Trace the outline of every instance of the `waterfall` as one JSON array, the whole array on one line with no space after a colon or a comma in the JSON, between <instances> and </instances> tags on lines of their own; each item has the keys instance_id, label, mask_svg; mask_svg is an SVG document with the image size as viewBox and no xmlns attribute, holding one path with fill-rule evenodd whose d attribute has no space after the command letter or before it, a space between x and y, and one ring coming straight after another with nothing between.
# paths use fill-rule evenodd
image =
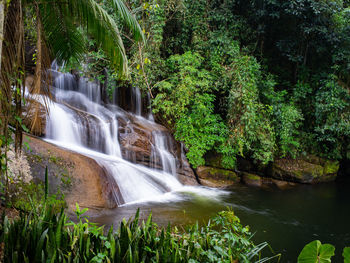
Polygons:
<instances>
[{"instance_id":1,"label":"waterfall","mask_svg":"<svg viewBox=\"0 0 350 263\"><path fill-rule=\"evenodd\" d=\"M132 88L133 94L132 92L135 102L134 101L135 109L135 113L137 116L141 116L142 111L141 106L142 106L141 95L140 89L136 87L134 87Z\"/></svg>"},{"instance_id":2,"label":"waterfall","mask_svg":"<svg viewBox=\"0 0 350 263\"><path fill-rule=\"evenodd\" d=\"M176 159L173 154L170 153L171 145L171 143L169 139L169 136L163 132L155 131L153 134L154 144L152 148L152 154L153 164L157 158L158 157L160 158L162 167L161 167L163 171L171 174L176 177ZM155 167L155 163L151 166Z\"/></svg>"},{"instance_id":3,"label":"waterfall","mask_svg":"<svg viewBox=\"0 0 350 263\"><path fill-rule=\"evenodd\" d=\"M80 153L93 158L103 167L110 177L114 179L118 188L114 191L115 201L119 206L136 202L161 200L165 193L173 193L172 198L178 197L177 193L185 190L200 193L200 188L185 187L179 182L176 175L177 167L179 161L171 151L174 145L174 141L168 132L159 129L160 126L153 121L153 116L147 119L141 116L142 108L141 93L138 88L132 88L132 95L134 102L133 113L128 113L114 104L101 104L100 87L97 82L84 78L80 78L68 73L60 73L56 64L51 72L54 77L52 92L54 100L48 103L49 113L46 118L46 140L57 145ZM120 141L124 138L132 140L135 134L131 122L136 122L145 129L152 131L152 142L150 159L143 162L149 162L149 167L136 163L136 153L131 151L122 154ZM44 95L40 95L36 99L42 102ZM115 91L115 101L117 95Z\"/></svg>"},{"instance_id":4,"label":"waterfall","mask_svg":"<svg viewBox=\"0 0 350 263\"><path fill-rule=\"evenodd\" d=\"M118 205L143 200L155 199L165 193L177 190L184 186L176 179L176 172L175 157L168 150L166 134L154 133L154 152L160 157L163 169L156 170L124 160L121 153L118 132L118 118L122 118L127 123L132 122L127 115L134 116L131 113L127 114L117 106L101 104L100 90L98 83L90 81L86 78L77 79L74 75L67 73L59 73L56 69L52 92L56 101L49 103L49 113L46 123L46 139L59 145L92 157L113 177L119 188L115 194ZM141 94L139 88L133 88L132 93L134 104L134 113L140 121L152 126L157 124L141 117ZM133 127L126 124L126 133L134 133ZM128 160L136 159L129 156Z\"/></svg>"}]
</instances>

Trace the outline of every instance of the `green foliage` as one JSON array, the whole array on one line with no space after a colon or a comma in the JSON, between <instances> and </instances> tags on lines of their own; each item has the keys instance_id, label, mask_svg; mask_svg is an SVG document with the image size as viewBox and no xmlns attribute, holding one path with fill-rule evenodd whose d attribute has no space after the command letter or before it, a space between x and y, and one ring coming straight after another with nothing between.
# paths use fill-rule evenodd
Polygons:
<instances>
[{"instance_id":1,"label":"green foliage","mask_svg":"<svg viewBox=\"0 0 350 263\"><path fill-rule=\"evenodd\" d=\"M228 167L233 167L237 155L242 155L265 163L275 158L290 157L295 158L306 152L333 159L349 158L349 96L350 34L348 24L350 20L349 4L344 1L328 1L304 0L288 2L280 0L272 1L265 0L249 1L179 1L173 0L169 8L162 2L159 3L162 15L143 18L148 28L157 28L157 37L151 58L154 63L143 72L142 76L152 78L149 87L156 96L153 105L159 119L170 120L168 124L189 149L195 144L204 146L196 149L200 161L203 152L211 147L224 155L223 162ZM213 115L220 115L226 126L218 136L217 142L204 145L193 136L179 136L180 133L189 133L192 128L194 120L191 99L208 92L213 108L208 106L208 123L219 123ZM184 59L190 59L189 53L194 56L192 64L188 64ZM211 77L199 78L198 72ZM202 59L198 65L197 56ZM202 79L210 83L200 83ZM182 117L180 124L175 123ZM213 132L204 132L213 136ZM187 131L184 125L189 125Z\"/></svg>"},{"instance_id":2,"label":"green foliage","mask_svg":"<svg viewBox=\"0 0 350 263\"><path fill-rule=\"evenodd\" d=\"M280 91L276 91L276 85L275 78L268 74L260 83L259 89L261 101L269 105L272 111L272 122L276 136L277 153L274 154L280 157L285 157L287 156L295 158L299 153L301 151L299 129L302 125L303 115L301 111L293 100L289 101L287 92L284 90ZM303 97L303 94L298 95ZM302 89L303 92L306 89Z\"/></svg>"},{"instance_id":3,"label":"green foliage","mask_svg":"<svg viewBox=\"0 0 350 263\"><path fill-rule=\"evenodd\" d=\"M342 254L344 258L344 263L350 263L350 247L345 247L343 251L343 254Z\"/></svg>"},{"instance_id":4,"label":"green foliage","mask_svg":"<svg viewBox=\"0 0 350 263\"><path fill-rule=\"evenodd\" d=\"M324 263L331 262L331 259L334 255L335 248L333 245L329 244L322 244L319 240L315 240L306 245L301 252L298 257L298 263ZM350 262L350 247L345 247L342 254L344 259L344 263L346 263Z\"/></svg>"},{"instance_id":5,"label":"green foliage","mask_svg":"<svg viewBox=\"0 0 350 263\"><path fill-rule=\"evenodd\" d=\"M275 134L272 125L270 121L271 115L270 107L261 103L259 99L258 85L260 80L260 66L253 57L247 56L238 56L233 62L230 69L231 85L229 91L227 116L227 120L230 131L229 139L231 147L234 147L234 152L242 156L249 152L255 159L264 163L273 160L273 156L275 144Z\"/></svg>"},{"instance_id":6,"label":"green foliage","mask_svg":"<svg viewBox=\"0 0 350 263\"><path fill-rule=\"evenodd\" d=\"M153 112L162 114L163 118L167 120L167 124L175 128L175 135L176 139L182 141L188 149L187 157L192 165L196 167L205 163L203 157L206 152L212 149L219 143L223 141L223 136L226 128L219 115L215 114L213 105L214 97L212 93L214 91L211 74L203 68L203 58L197 53L187 52L182 55L171 56L167 61L167 69L169 78L157 84L158 93L153 102Z\"/></svg>"},{"instance_id":7,"label":"green foliage","mask_svg":"<svg viewBox=\"0 0 350 263\"><path fill-rule=\"evenodd\" d=\"M43 204L45 201L45 185L41 184L37 184L33 182L28 183L23 183L16 186L20 192L18 194L12 195L9 201L8 205L11 205L16 208L22 211L27 211L25 212L31 211L33 207L32 208L33 203L37 205L38 209L43 208ZM55 194L47 195L46 199L46 203L51 206L56 210L54 211L59 211L62 207L66 207L66 203L64 199L64 195L59 191Z\"/></svg>"},{"instance_id":8,"label":"green foliage","mask_svg":"<svg viewBox=\"0 0 350 263\"><path fill-rule=\"evenodd\" d=\"M110 60L110 63L118 73L123 73L127 72L127 61L125 48L116 22L99 3L93 0L80 0L76 1L61 2L59 1L41 1L38 3L44 31L50 50L59 61L69 61L72 57L80 61L87 51L87 43L86 34L93 38L100 48L101 47ZM116 15L127 27L136 41L145 39L143 33L137 21L122 1L118 0L111 0L110 3L113 8ZM27 1L28 5L33 4L32 1Z\"/></svg>"},{"instance_id":9,"label":"green foliage","mask_svg":"<svg viewBox=\"0 0 350 263\"><path fill-rule=\"evenodd\" d=\"M136 214L135 218L127 223L125 218L115 232L112 227L105 235L102 228L81 217L85 210L81 210L77 205L78 223L68 222L63 210L59 214L55 214L49 205L39 213L31 213L20 217L11 222L5 217L2 226L2 233L1 240L4 244L5 262L130 262L259 262L267 262L267 258L261 259L261 250L266 247L266 243L255 246L251 240L252 235L247 227L243 227L232 211L225 211L220 213L206 226L200 228L198 224L188 227L186 231L181 232L175 227L160 228L152 221L151 214L147 221L139 222L139 210Z\"/></svg>"},{"instance_id":10,"label":"green foliage","mask_svg":"<svg viewBox=\"0 0 350 263\"><path fill-rule=\"evenodd\" d=\"M203 157L207 151L211 150L218 144L224 141L226 134L226 128L219 115L213 114L213 96L208 94L196 94L194 98L194 102L190 110L180 117L175 126L175 138L180 141L184 142L189 151L186 155L190 162L195 168L200 165L204 165L205 161Z\"/></svg>"},{"instance_id":11,"label":"green foliage","mask_svg":"<svg viewBox=\"0 0 350 263\"><path fill-rule=\"evenodd\" d=\"M153 102L154 112L156 113L161 111L163 116L167 120L169 124L175 124L180 117L193 105L196 100L195 96L199 93L211 92L211 75L204 69L202 67L203 58L197 53L188 52L182 55L175 55L170 57L167 61L167 69L169 78L158 83L156 87L157 87L159 91Z\"/></svg>"},{"instance_id":12,"label":"green foliage","mask_svg":"<svg viewBox=\"0 0 350 263\"><path fill-rule=\"evenodd\" d=\"M314 131L316 135L316 138L319 143L320 150L327 158L338 159L345 157L350 158L350 151L346 148L348 144L350 136L350 94L339 82L336 77L331 75L326 80L321 81L319 90L315 93L315 122Z\"/></svg>"},{"instance_id":13,"label":"green foliage","mask_svg":"<svg viewBox=\"0 0 350 263\"><path fill-rule=\"evenodd\" d=\"M333 245L327 244L321 244L320 240L315 240L305 246L298 257L298 263L324 263L331 262L331 257L334 256L335 247Z\"/></svg>"}]
</instances>

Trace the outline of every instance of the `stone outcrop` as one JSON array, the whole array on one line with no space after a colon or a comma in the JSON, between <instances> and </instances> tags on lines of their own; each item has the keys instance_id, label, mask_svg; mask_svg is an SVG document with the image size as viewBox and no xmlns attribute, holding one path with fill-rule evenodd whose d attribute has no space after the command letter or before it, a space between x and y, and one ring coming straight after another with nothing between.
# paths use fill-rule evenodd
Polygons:
<instances>
[{"instance_id":1,"label":"stone outcrop","mask_svg":"<svg viewBox=\"0 0 350 263\"><path fill-rule=\"evenodd\" d=\"M235 172L228 170L221 169L213 167L203 166L201 166L196 169L196 172L202 185L203 185L211 187L226 187L240 182L240 178L239 177Z\"/></svg>"},{"instance_id":2,"label":"stone outcrop","mask_svg":"<svg viewBox=\"0 0 350 263\"><path fill-rule=\"evenodd\" d=\"M180 144L175 141L173 137L165 127L160 125L150 124L140 120L125 112L128 118L119 117L118 120L119 130L118 130L121 152L124 159L153 168L160 169L162 168L161 161L158 155L152 153L152 151L155 144L153 133L156 132L167 135L169 151L176 157L176 171L178 178L183 184L190 185L194 185L198 184L195 178L195 176L187 160L182 153ZM128 119L132 121L127 121Z\"/></svg>"},{"instance_id":3,"label":"stone outcrop","mask_svg":"<svg viewBox=\"0 0 350 263\"><path fill-rule=\"evenodd\" d=\"M118 190L117 185L109 178L104 170L92 159L83 155L61 148L32 136L25 136L24 141L28 144L29 148L25 151L30 167L32 176L34 177L34 181L44 182L45 169L47 165L49 176L49 183L51 192L54 193L59 189L64 193L68 206L71 211L75 209L75 204L78 203L80 207L86 207L93 210L95 209L110 208L116 207L116 201L113 193Z\"/></svg>"},{"instance_id":4,"label":"stone outcrop","mask_svg":"<svg viewBox=\"0 0 350 263\"><path fill-rule=\"evenodd\" d=\"M292 182L282 181L267 177L262 177L258 175L250 173L245 172L241 172L241 176L242 182L243 183L249 186L257 187L270 188L272 187L277 188L283 190L290 188L296 185L296 184Z\"/></svg>"},{"instance_id":5,"label":"stone outcrop","mask_svg":"<svg viewBox=\"0 0 350 263\"><path fill-rule=\"evenodd\" d=\"M276 186L280 189L293 186L293 183L313 184L318 183L334 181L336 179L339 168L339 162L320 158L315 156L310 155L305 157L297 159L279 159L267 165L260 164L244 158L237 158L237 169L242 178L242 182L248 185L261 186L271 184ZM222 157L218 154L208 153L205 158L206 160L206 165L218 168L223 169L221 162ZM263 178L263 181L262 181L258 178Z\"/></svg>"},{"instance_id":6,"label":"stone outcrop","mask_svg":"<svg viewBox=\"0 0 350 263\"><path fill-rule=\"evenodd\" d=\"M339 162L337 161L326 160L318 157L313 156L309 156L302 159L284 159L276 160L273 164L271 174L272 177L279 180L310 184L334 181L336 178L339 167Z\"/></svg>"}]
</instances>

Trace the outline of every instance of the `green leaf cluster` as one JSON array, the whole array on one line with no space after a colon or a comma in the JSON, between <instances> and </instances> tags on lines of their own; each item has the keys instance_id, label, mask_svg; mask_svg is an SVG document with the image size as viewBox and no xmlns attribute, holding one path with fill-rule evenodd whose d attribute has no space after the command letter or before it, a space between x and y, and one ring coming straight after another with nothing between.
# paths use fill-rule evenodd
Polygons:
<instances>
[{"instance_id":1,"label":"green leaf cluster","mask_svg":"<svg viewBox=\"0 0 350 263\"><path fill-rule=\"evenodd\" d=\"M146 221L139 222L139 210L134 219L129 221L123 220L116 231L111 228L107 233L100 227L84 218L83 214L87 209L82 210L77 206L78 223L69 222L63 211L56 213L48 206L44 209L23 215L11 222L5 217L1 226L1 242L4 242L4 262L135 262L264 262L268 259L261 257L261 251L267 244L254 245L251 239L252 235L247 227L243 227L231 210L221 212L202 228L197 224L190 226L185 230L181 231L175 227L162 228L153 223L151 214Z\"/></svg>"}]
</instances>

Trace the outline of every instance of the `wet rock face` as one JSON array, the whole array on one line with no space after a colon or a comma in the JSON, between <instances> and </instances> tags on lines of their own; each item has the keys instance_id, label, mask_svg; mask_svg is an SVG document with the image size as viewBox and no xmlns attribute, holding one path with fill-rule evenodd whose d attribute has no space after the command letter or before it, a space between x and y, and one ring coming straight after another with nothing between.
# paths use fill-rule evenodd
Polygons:
<instances>
[{"instance_id":1,"label":"wet rock face","mask_svg":"<svg viewBox=\"0 0 350 263\"><path fill-rule=\"evenodd\" d=\"M177 178L183 183L193 185L197 184L194 174L184 154L181 150L181 145L175 141L173 137L165 127L160 125L155 126L154 123L148 126L147 122L142 121L130 115L128 116L129 122L126 118L118 117L118 131L122 157L127 160L136 163L144 165L151 168L159 169L163 169L163 165L161 157L155 141L156 136L160 134L165 137L164 146L171 154L175 160L175 166Z\"/></svg>"},{"instance_id":2,"label":"wet rock face","mask_svg":"<svg viewBox=\"0 0 350 263\"><path fill-rule=\"evenodd\" d=\"M122 155L124 159L134 162L149 166L151 156L152 140L152 131L148 130L137 122L133 122L127 121L122 118L118 118L118 122L119 128L118 126L119 139L121 150Z\"/></svg>"},{"instance_id":3,"label":"wet rock face","mask_svg":"<svg viewBox=\"0 0 350 263\"><path fill-rule=\"evenodd\" d=\"M276 179L301 183L312 184L326 182L334 181L336 179L337 173L339 169L339 162L330 160L323 159L315 156L308 156L302 159L282 159L278 160L273 163L272 172L271 176Z\"/></svg>"},{"instance_id":4,"label":"wet rock face","mask_svg":"<svg viewBox=\"0 0 350 263\"><path fill-rule=\"evenodd\" d=\"M28 143L29 147L25 152L34 181L39 182L44 182L45 168L48 167L49 181L49 188L52 193L56 193L59 188L65 195L68 207L70 211L74 211L77 202L80 207L86 207L90 209L94 209L113 208L117 206L117 202L114 192L118 191L118 187L113 180L111 180L104 169L100 167L96 161L88 157L61 148L31 136L25 136L24 141Z\"/></svg>"}]
</instances>

